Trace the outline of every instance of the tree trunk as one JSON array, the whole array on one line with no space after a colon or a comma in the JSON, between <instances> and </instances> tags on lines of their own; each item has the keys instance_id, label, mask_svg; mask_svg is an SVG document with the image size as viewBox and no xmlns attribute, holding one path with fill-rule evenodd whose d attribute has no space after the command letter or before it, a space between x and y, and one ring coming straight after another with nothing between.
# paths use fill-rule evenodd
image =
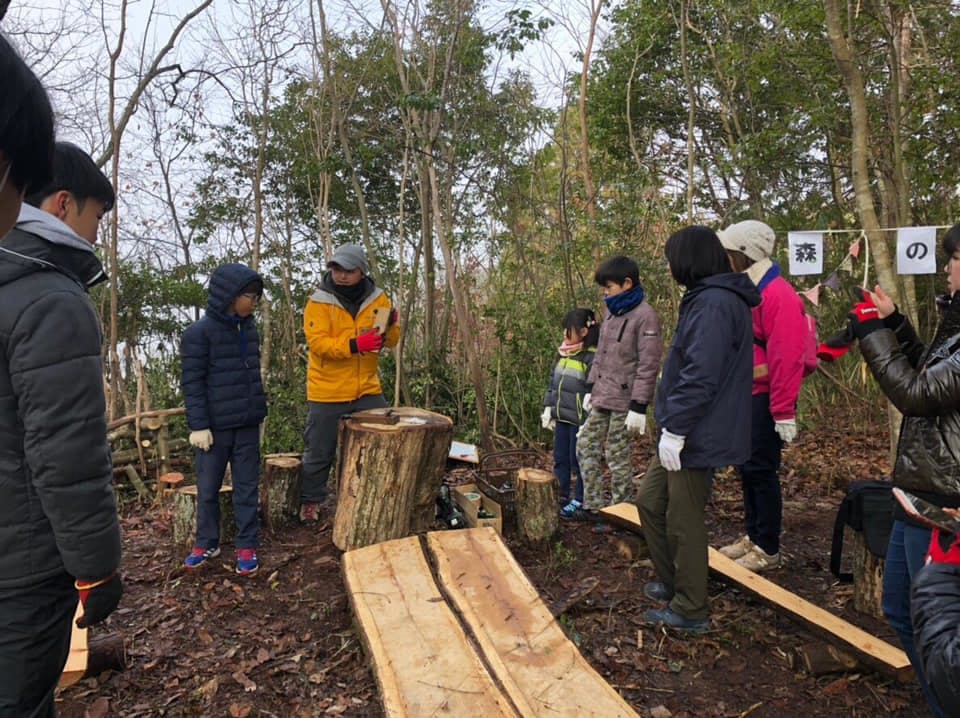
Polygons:
<instances>
[{"instance_id":1,"label":"tree trunk","mask_svg":"<svg viewBox=\"0 0 960 718\"><path fill-rule=\"evenodd\" d=\"M265 463L265 473L259 485L259 497L261 512L265 526L272 534L294 523L298 515L301 493L301 460L291 457L268 457Z\"/></svg>"},{"instance_id":2,"label":"tree trunk","mask_svg":"<svg viewBox=\"0 0 960 718\"><path fill-rule=\"evenodd\" d=\"M881 607L882 585L884 560L872 554L868 549L862 532L853 531L853 572L854 606L858 611L877 618L884 618Z\"/></svg>"},{"instance_id":3,"label":"tree trunk","mask_svg":"<svg viewBox=\"0 0 960 718\"><path fill-rule=\"evenodd\" d=\"M531 468L520 468L517 475L516 513L518 526L520 535L527 540L536 543L542 543L548 540L557 532L559 523L558 514L558 489L556 480L553 474L543 470Z\"/></svg>"},{"instance_id":4,"label":"tree trunk","mask_svg":"<svg viewBox=\"0 0 960 718\"><path fill-rule=\"evenodd\" d=\"M333 530L333 543L344 551L426 530L432 522L452 439L453 425L448 417L415 408L401 407L396 409L359 412L341 423L337 467L337 506ZM363 422L363 415L383 418L387 413L400 419L392 424Z\"/></svg>"},{"instance_id":5,"label":"tree trunk","mask_svg":"<svg viewBox=\"0 0 960 718\"><path fill-rule=\"evenodd\" d=\"M174 495L173 512L173 535L174 543L179 546L193 546L195 542L197 523L197 486L188 486L177 490ZM220 510L220 521L219 532L221 545L233 540L235 533L235 524L232 500L232 486L223 486L220 490L219 498Z\"/></svg>"}]
</instances>

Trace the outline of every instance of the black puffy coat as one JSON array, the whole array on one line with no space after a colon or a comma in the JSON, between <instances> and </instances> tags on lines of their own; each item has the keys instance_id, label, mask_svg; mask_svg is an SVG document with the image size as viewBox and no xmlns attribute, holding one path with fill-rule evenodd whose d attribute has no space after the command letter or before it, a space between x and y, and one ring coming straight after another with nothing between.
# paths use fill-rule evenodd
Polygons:
<instances>
[{"instance_id":1,"label":"black puffy coat","mask_svg":"<svg viewBox=\"0 0 960 718\"><path fill-rule=\"evenodd\" d=\"M943 563L931 563L919 571L914 579L911 598L911 617L914 630L914 644L921 660L926 679L932 688L940 705L948 716L960 716L960 566Z\"/></svg>"},{"instance_id":2,"label":"black puffy coat","mask_svg":"<svg viewBox=\"0 0 960 718\"><path fill-rule=\"evenodd\" d=\"M886 322L896 324L895 330L884 329L872 332L860 341L862 355L886 396L903 414L893 479L895 485L942 506L960 506L960 301L955 299L945 312L934 339L928 348L921 342L909 321L898 314Z\"/></svg>"},{"instance_id":3,"label":"black puffy coat","mask_svg":"<svg viewBox=\"0 0 960 718\"><path fill-rule=\"evenodd\" d=\"M181 384L185 401L188 426L192 430L224 430L257 425L266 417L267 408L260 370L259 338L253 316L242 318L228 315L227 310L238 295L251 282L262 281L256 272L242 264L224 264L215 270L210 278L208 305L205 316L186 329L181 340L182 372Z\"/></svg>"},{"instance_id":4,"label":"black puffy coat","mask_svg":"<svg viewBox=\"0 0 960 718\"><path fill-rule=\"evenodd\" d=\"M680 303L677 327L666 356L656 394L655 413L658 426L686 439L680 458L685 468L711 468L743 463L750 456L751 400L753 360L753 340L752 307L760 304L760 296L751 280L743 273L730 273L708 277L686 291Z\"/></svg>"},{"instance_id":5,"label":"black puffy coat","mask_svg":"<svg viewBox=\"0 0 960 718\"><path fill-rule=\"evenodd\" d=\"M90 247L63 245L15 228L0 243L0 478L0 589L27 587L64 573L87 581L105 578L118 568L121 552L119 527L113 487L111 457L107 438L99 321L86 292L85 283L103 279L102 266Z\"/></svg>"}]
</instances>

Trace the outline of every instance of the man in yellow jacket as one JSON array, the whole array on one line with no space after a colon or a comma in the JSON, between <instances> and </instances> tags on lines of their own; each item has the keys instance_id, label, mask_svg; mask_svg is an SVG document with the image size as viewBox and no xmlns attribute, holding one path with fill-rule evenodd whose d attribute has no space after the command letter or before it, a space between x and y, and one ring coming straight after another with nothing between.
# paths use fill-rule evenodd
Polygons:
<instances>
[{"instance_id":1,"label":"man in yellow jacket","mask_svg":"<svg viewBox=\"0 0 960 718\"><path fill-rule=\"evenodd\" d=\"M338 424L341 417L356 411L387 407L378 376L379 351L384 347L395 347L400 335L397 314L389 298L369 276L369 266L364 249L356 244L347 244L338 248L330 260L321 284L307 302L304 317L304 329L309 351L307 378L308 417L304 433L305 449L303 457L300 520L304 523L316 523L320 517L320 505L326 500L329 473L336 451ZM387 314L386 328L376 321L380 313Z\"/></svg>"}]
</instances>

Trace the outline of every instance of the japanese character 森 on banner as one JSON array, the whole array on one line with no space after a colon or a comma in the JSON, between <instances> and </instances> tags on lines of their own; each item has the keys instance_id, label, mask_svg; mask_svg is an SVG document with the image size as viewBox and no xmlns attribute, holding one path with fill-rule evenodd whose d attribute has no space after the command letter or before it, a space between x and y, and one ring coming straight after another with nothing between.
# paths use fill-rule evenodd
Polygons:
<instances>
[{"instance_id":1,"label":"japanese character \u68ee on banner","mask_svg":"<svg viewBox=\"0 0 960 718\"><path fill-rule=\"evenodd\" d=\"M937 272L936 251L936 227L930 226L919 227L899 228L897 232L897 272L902 275L933 274Z\"/></svg>"},{"instance_id":2,"label":"japanese character \u68ee on banner","mask_svg":"<svg viewBox=\"0 0 960 718\"><path fill-rule=\"evenodd\" d=\"M823 270L823 233L814 231L788 232L789 270L791 275L802 275L821 274Z\"/></svg>"}]
</instances>

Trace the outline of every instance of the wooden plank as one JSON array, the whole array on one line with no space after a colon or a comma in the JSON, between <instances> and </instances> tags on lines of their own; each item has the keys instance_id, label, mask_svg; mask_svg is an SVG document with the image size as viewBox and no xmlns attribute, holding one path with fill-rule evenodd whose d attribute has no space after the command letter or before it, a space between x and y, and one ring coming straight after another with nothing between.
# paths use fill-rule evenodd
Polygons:
<instances>
[{"instance_id":1,"label":"wooden plank","mask_svg":"<svg viewBox=\"0 0 960 718\"><path fill-rule=\"evenodd\" d=\"M67 660L60 677L57 688L63 689L82 679L87 668L88 656L88 629L81 629L76 626L76 620L83 615L82 605L79 601L71 627L71 641Z\"/></svg>"},{"instance_id":2,"label":"wooden plank","mask_svg":"<svg viewBox=\"0 0 960 718\"><path fill-rule=\"evenodd\" d=\"M605 718L637 715L630 706L589 664L566 636L498 534L491 527L432 533L427 534L427 544L435 562L437 573L450 601L471 630L490 668L523 716L577 717L594 716ZM478 710L471 715L482 715Z\"/></svg>"},{"instance_id":3,"label":"wooden plank","mask_svg":"<svg viewBox=\"0 0 960 718\"><path fill-rule=\"evenodd\" d=\"M343 555L342 566L351 602L372 660L386 716L476 715L487 716L519 716L497 686L473 649L457 618L446 603L433 578L418 537L407 537L349 551Z\"/></svg>"},{"instance_id":4,"label":"wooden plank","mask_svg":"<svg viewBox=\"0 0 960 718\"><path fill-rule=\"evenodd\" d=\"M854 652L864 664L875 670L903 681L912 679L913 670L905 653L901 650L794 594L756 573L744 568L711 547L708 552L709 569L735 582L759 598L782 610L808 627L832 642L842 644ZM606 520L638 533L642 533L638 510L634 504L623 503L599 510Z\"/></svg>"}]
</instances>

